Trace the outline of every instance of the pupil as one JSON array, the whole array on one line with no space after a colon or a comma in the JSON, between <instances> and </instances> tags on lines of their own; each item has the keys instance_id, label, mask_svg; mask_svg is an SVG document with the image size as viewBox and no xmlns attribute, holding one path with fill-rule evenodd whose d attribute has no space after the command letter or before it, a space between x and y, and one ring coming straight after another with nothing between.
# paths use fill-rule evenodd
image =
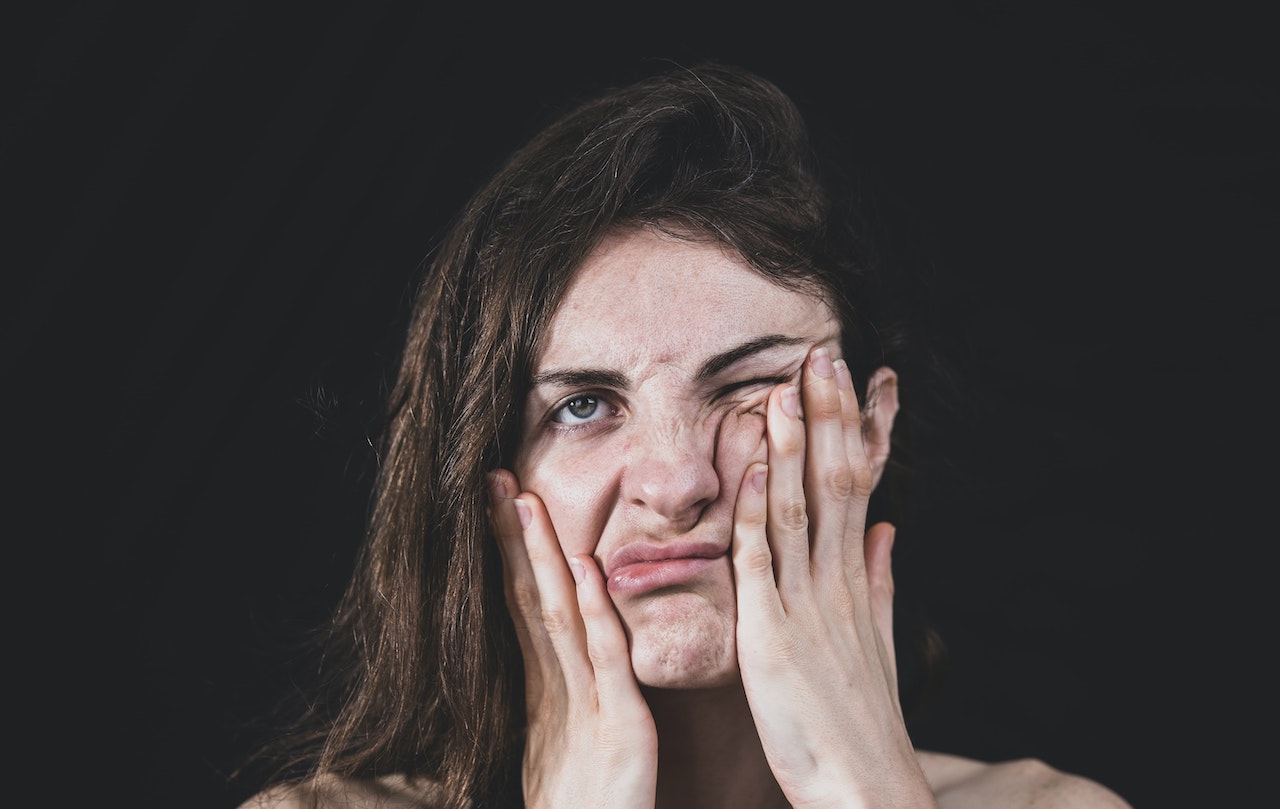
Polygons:
<instances>
[{"instance_id":1,"label":"pupil","mask_svg":"<svg viewBox=\"0 0 1280 809\"><path fill-rule=\"evenodd\" d=\"M567 410L574 418L583 419L592 415L595 411L597 407L597 401L592 397L581 397L571 400L567 405Z\"/></svg>"}]
</instances>

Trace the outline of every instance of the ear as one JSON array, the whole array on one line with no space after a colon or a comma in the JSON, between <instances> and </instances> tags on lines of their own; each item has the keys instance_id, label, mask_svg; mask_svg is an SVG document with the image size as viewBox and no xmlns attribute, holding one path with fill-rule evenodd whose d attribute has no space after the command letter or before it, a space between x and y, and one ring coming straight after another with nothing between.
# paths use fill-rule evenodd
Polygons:
<instances>
[{"instance_id":1,"label":"ear","mask_svg":"<svg viewBox=\"0 0 1280 809\"><path fill-rule=\"evenodd\" d=\"M862 427L864 446L873 472L873 485L878 485L886 467L890 452L890 441L893 423L899 408L898 381L896 372L886 366L882 366L873 373L868 381L866 398L862 412Z\"/></svg>"}]
</instances>

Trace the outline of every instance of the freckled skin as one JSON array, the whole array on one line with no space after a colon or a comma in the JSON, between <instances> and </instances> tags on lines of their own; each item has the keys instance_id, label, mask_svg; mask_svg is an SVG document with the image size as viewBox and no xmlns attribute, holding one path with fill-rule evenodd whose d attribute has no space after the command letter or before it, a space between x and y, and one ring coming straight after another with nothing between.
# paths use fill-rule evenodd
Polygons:
<instances>
[{"instance_id":1,"label":"freckled skin","mask_svg":"<svg viewBox=\"0 0 1280 809\"><path fill-rule=\"evenodd\" d=\"M748 464L766 459L764 406L778 376L798 380L800 367L813 345L825 345L839 357L838 327L824 301L773 284L717 245L675 239L648 231L632 231L606 240L584 263L550 327L534 374L577 369L602 369L618 373L628 381L623 389L589 389L602 404L584 424L564 425L553 420L568 399L585 391L558 383L536 385L526 405L526 430L513 468L522 486L543 498L565 555L590 552L606 572L611 555L632 542L662 543L684 539L714 542L727 550L732 533L735 499ZM641 684L662 687L706 687L734 683L738 676L735 641L736 601L729 555L681 585L613 599L629 638L634 671ZM696 375L708 358L769 335L790 341L756 352L702 381Z\"/></svg>"}]
</instances>

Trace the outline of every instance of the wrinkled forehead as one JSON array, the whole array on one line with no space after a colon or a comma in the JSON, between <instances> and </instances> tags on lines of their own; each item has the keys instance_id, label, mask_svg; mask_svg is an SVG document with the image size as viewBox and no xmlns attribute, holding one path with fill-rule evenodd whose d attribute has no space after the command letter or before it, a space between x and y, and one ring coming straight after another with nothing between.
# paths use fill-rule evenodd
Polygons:
<instances>
[{"instance_id":1,"label":"wrinkled forehead","mask_svg":"<svg viewBox=\"0 0 1280 809\"><path fill-rule=\"evenodd\" d=\"M817 293L785 288L751 267L729 249L707 240L687 240L651 230L633 230L607 237L580 266L544 336L535 372L554 366L583 364L621 366L649 363L693 363L750 338L765 335L783 335L820 343L838 339L839 327L830 305Z\"/></svg>"}]
</instances>

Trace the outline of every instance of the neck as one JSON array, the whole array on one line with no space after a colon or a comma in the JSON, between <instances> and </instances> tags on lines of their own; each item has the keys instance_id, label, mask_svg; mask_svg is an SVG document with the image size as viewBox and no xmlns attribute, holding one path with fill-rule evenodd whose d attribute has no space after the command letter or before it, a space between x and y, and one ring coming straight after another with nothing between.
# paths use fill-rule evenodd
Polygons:
<instances>
[{"instance_id":1,"label":"neck","mask_svg":"<svg viewBox=\"0 0 1280 809\"><path fill-rule=\"evenodd\" d=\"M681 807L739 807L743 809L774 809L788 805L768 766L745 695L740 684L720 688L700 690L645 689L644 694L655 720L658 734L658 777L656 806L660 809L677 809Z\"/></svg>"}]
</instances>

